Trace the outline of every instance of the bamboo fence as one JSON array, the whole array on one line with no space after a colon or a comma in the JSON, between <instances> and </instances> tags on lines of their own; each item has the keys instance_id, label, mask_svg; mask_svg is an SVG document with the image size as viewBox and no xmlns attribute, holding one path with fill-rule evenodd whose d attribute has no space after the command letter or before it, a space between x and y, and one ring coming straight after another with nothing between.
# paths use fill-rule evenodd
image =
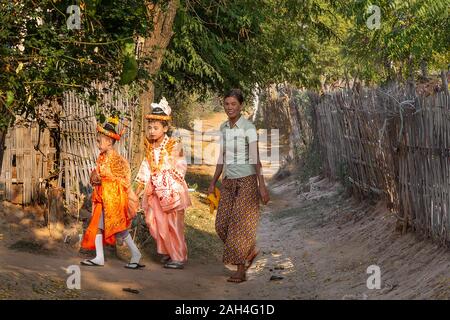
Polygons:
<instances>
[{"instance_id":1,"label":"bamboo fence","mask_svg":"<svg viewBox=\"0 0 450 320\"><path fill-rule=\"evenodd\" d=\"M2 169L0 175L0 193L2 198L17 204L29 203L35 201L45 194L45 177L49 175L55 168L55 160L56 150L54 141L50 136L49 130L39 132L39 126L35 123L30 124L18 124L9 130L6 136L5 143L6 148L3 159ZM35 149L39 142L39 150Z\"/></svg>"},{"instance_id":2,"label":"bamboo fence","mask_svg":"<svg viewBox=\"0 0 450 320\"><path fill-rule=\"evenodd\" d=\"M353 91L341 91L326 95L319 102L315 108L316 113L319 141L322 149L324 173L333 178L344 178L357 195L366 196L370 193L375 193L388 200L388 205L396 215L404 232L410 227L417 232L449 244L450 240L450 117L449 98L444 92L427 97L423 96L411 98L400 88L382 91L382 89L364 89L360 93Z\"/></svg>"},{"instance_id":3,"label":"bamboo fence","mask_svg":"<svg viewBox=\"0 0 450 320\"><path fill-rule=\"evenodd\" d=\"M60 167L61 169L58 180L58 185L65 188L65 197L66 203L73 203L78 201L81 194L90 192L89 176L95 165L95 161L99 153L96 140L97 135L96 130L95 108L90 105L83 99L72 92L67 92L64 97L61 126L61 147L62 153L60 157ZM124 95L115 93L109 90L102 84L97 84L97 90L104 90L103 99L101 105L111 107L121 112L125 111L132 116L138 101L134 98L128 98ZM115 146L119 153L127 159L131 158L132 133L133 127L132 122L128 122L123 138ZM118 126L119 133L125 124L122 120Z\"/></svg>"},{"instance_id":4,"label":"bamboo fence","mask_svg":"<svg viewBox=\"0 0 450 320\"><path fill-rule=\"evenodd\" d=\"M59 132L59 141L53 140L48 129L41 130L40 142L38 144L39 125L35 122L16 125L8 130L5 143L6 147L0 177L0 194L4 200L19 204L28 204L34 202L45 193L48 186L47 181L54 172L58 172L56 187L64 190L65 206L79 208L83 193L90 193L89 176L91 171L94 167L98 152L96 140L96 120L95 116L96 108L107 107L126 112L132 116L137 104L137 98L123 93L113 92L107 88L105 84L95 84L97 90L103 92L102 101L98 106L92 106L82 97L72 92L66 92L63 98L62 105L53 110L59 114L59 123L53 125ZM131 154L132 137L131 133L133 129L132 122L128 122L124 138L114 146L122 156L129 159ZM60 156L56 157L56 146L59 142ZM123 127L124 123L120 122L118 128L119 132Z\"/></svg>"}]
</instances>

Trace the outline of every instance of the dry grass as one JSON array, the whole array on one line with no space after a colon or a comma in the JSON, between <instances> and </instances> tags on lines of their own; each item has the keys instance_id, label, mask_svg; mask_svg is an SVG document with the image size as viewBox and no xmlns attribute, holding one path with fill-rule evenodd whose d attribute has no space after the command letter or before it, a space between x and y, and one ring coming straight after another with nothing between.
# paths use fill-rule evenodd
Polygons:
<instances>
[{"instance_id":1,"label":"dry grass","mask_svg":"<svg viewBox=\"0 0 450 320\"><path fill-rule=\"evenodd\" d=\"M191 197L193 203L192 207L188 209L185 218L186 236L190 257L204 260L217 259L221 259L222 248L222 244L215 231L215 212L212 216L209 209L209 205L206 205L200 193L194 193Z\"/></svg>"}]
</instances>

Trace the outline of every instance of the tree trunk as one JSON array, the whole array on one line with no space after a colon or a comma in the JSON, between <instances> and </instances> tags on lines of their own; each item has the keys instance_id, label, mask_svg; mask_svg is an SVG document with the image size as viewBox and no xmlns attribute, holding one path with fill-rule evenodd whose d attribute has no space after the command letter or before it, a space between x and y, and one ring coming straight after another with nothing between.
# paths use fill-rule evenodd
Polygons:
<instances>
[{"instance_id":1,"label":"tree trunk","mask_svg":"<svg viewBox=\"0 0 450 320\"><path fill-rule=\"evenodd\" d=\"M409 95L414 98L416 90L416 85L414 77L414 63L412 55L411 54L408 60L408 85Z\"/></svg>"},{"instance_id":2,"label":"tree trunk","mask_svg":"<svg viewBox=\"0 0 450 320\"><path fill-rule=\"evenodd\" d=\"M446 71L442 70L440 74L443 88L443 91L448 97L449 93L448 84L447 73Z\"/></svg>"},{"instance_id":3,"label":"tree trunk","mask_svg":"<svg viewBox=\"0 0 450 320\"><path fill-rule=\"evenodd\" d=\"M421 66L422 80L428 80L429 76L428 75L428 65L426 61L424 60L421 61Z\"/></svg>"},{"instance_id":4,"label":"tree trunk","mask_svg":"<svg viewBox=\"0 0 450 320\"><path fill-rule=\"evenodd\" d=\"M162 9L160 4L150 3L147 5L147 9L153 17L154 29L150 36L145 39L142 48L140 52L140 56L152 58L144 67L150 75L155 75L159 70L162 64L165 50L169 44L173 33L173 24L179 5L179 0L170 0ZM154 85L151 81L147 81L147 89L143 91L139 98L139 109L135 114L134 121L135 125L134 127L131 166L134 168L138 168L143 158L144 150L145 124L145 115L151 111L151 104L154 99Z\"/></svg>"},{"instance_id":5,"label":"tree trunk","mask_svg":"<svg viewBox=\"0 0 450 320\"><path fill-rule=\"evenodd\" d=\"M3 128L5 129L0 129L0 174L2 170L2 165L3 161L5 146L5 142L7 130L7 128Z\"/></svg>"}]
</instances>

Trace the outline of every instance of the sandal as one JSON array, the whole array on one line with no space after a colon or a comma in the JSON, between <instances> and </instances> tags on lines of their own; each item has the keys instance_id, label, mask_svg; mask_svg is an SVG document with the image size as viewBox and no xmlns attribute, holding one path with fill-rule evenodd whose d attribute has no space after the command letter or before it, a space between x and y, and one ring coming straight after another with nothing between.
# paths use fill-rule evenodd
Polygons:
<instances>
[{"instance_id":1,"label":"sandal","mask_svg":"<svg viewBox=\"0 0 450 320\"><path fill-rule=\"evenodd\" d=\"M171 262L167 262L164 266L164 268L171 269L184 269L184 264L181 262L173 261L169 261Z\"/></svg>"},{"instance_id":2,"label":"sandal","mask_svg":"<svg viewBox=\"0 0 450 320\"><path fill-rule=\"evenodd\" d=\"M132 269L136 270L137 269L144 268L145 266L146 265L141 265L138 263L128 263L128 264L124 266L124 267L128 269Z\"/></svg>"},{"instance_id":3,"label":"sandal","mask_svg":"<svg viewBox=\"0 0 450 320\"><path fill-rule=\"evenodd\" d=\"M86 266L96 266L94 267L104 266L99 264L98 264L92 261L92 260L87 259L85 260L80 262L81 265Z\"/></svg>"},{"instance_id":4,"label":"sandal","mask_svg":"<svg viewBox=\"0 0 450 320\"><path fill-rule=\"evenodd\" d=\"M227 282L237 283L241 283L246 281L246 279L245 274L243 278L238 278L231 276L231 277L227 279Z\"/></svg>"}]
</instances>

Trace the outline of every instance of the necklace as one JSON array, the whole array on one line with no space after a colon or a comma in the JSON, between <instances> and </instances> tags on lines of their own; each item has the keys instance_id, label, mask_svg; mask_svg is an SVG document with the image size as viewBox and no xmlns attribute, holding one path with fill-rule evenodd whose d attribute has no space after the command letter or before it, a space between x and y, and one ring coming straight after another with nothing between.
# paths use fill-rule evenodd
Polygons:
<instances>
[{"instance_id":1,"label":"necklace","mask_svg":"<svg viewBox=\"0 0 450 320\"><path fill-rule=\"evenodd\" d=\"M151 171L152 172L159 172L161 169L163 165L165 155L169 155L171 152L173 148L174 142L167 136L165 136L159 147L155 148L154 143L147 142L148 147L147 156L150 165ZM155 152L156 149L160 149L159 160L158 158L158 163L155 162L156 157Z\"/></svg>"}]
</instances>

